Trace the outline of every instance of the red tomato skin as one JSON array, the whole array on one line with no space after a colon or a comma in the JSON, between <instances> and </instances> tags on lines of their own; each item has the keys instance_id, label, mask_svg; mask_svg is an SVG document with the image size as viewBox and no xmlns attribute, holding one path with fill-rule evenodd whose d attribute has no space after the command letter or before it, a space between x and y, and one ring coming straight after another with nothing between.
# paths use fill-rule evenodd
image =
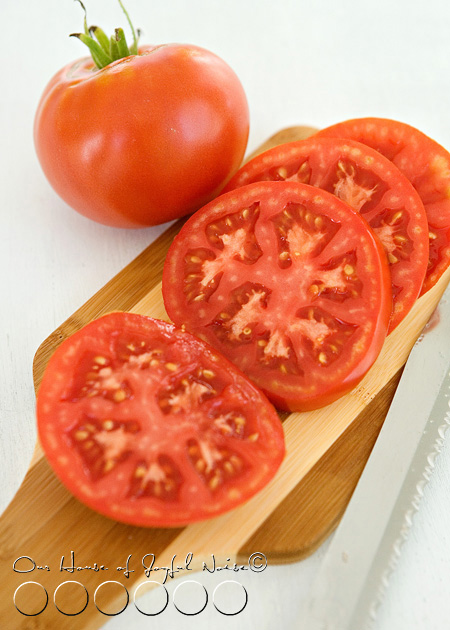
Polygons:
<instances>
[{"instance_id":1,"label":"red tomato skin","mask_svg":"<svg viewBox=\"0 0 450 630\"><path fill-rule=\"evenodd\" d=\"M34 127L35 146L40 163L49 182L62 199L81 214L106 225L133 228L160 224L191 213L217 195L240 164L247 145L249 122L248 104L242 85L233 70L220 58L207 50L190 45L169 44L142 48L139 55L123 58L98 71L87 57L66 66L55 75L45 89L37 110Z\"/></svg>"}]
</instances>

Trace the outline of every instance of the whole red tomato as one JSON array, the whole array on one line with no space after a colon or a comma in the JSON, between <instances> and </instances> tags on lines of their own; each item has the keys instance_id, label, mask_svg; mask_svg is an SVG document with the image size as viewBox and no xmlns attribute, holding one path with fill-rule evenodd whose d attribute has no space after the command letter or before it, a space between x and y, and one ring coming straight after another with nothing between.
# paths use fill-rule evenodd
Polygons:
<instances>
[{"instance_id":1,"label":"whole red tomato","mask_svg":"<svg viewBox=\"0 0 450 630\"><path fill-rule=\"evenodd\" d=\"M81 214L106 225L122 227L139 227L159 224L193 212L218 194L241 163L247 144L249 124L248 105L242 85L233 70L215 54L196 46L179 44L139 48L139 54L126 56L98 69L91 59L82 59L61 69L47 85L37 110L34 132L36 150L45 175L59 196Z\"/></svg>"}]
</instances>

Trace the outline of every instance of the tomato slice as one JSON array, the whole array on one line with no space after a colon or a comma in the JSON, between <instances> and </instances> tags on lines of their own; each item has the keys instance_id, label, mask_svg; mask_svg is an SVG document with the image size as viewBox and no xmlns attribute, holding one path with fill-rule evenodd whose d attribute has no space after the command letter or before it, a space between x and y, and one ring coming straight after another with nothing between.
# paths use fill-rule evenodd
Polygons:
<instances>
[{"instance_id":1,"label":"tomato slice","mask_svg":"<svg viewBox=\"0 0 450 630\"><path fill-rule=\"evenodd\" d=\"M265 486L274 475L284 457L284 439L282 426L276 411L259 390L227 360L190 334L167 323L136 314L117 312L102 317L90 323L61 344L50 360L38 392L37 415L40 441L51 465L59 478L78 499L93 509L113 519L141 526L178 526L216 516L242 503Z\"/></svg>"},{"instance_id":2,"label":"tomato slice","mask_svg":"<svg viewBox=\"0 0 450 630\"><path fill-rule=\"evenodd\" d=\"M389 274L386 258L379 242L365 221L345 203L325 191L294 182L261 182L237 189L219 197L192 216L175 239L168 253L163 274L163 294L167 312L174 322L182 324L225 354L264 391L278 407L291 410L307 410L327 404L355 386L373 363L384 341L392 305Z\"/></svg>"},{"instance_id":3,"label":"tomato slice","mask_svg":"<svg viewBox=\"0 0 450 630\"><path fill-rule=\"evenodd\" d=\"M392 166L391 162L369 147L350 140L319 138L315 137L302 141L278 146L258 156L241 168L226 187L227 191L252 182L269 180L298 181L327 190L346 202L364 217L381 240L389 261L392 285L393 309L389 329L389 333L400 323L410 310L420 293L428 265L428 226L424 207L418 195L405 176Z\"/></svg>"},{"instance_id":4,"label":"tomato slice","mask_svg":"<svg viewBox=\"0 0 450 630\"><path fill-rule=\"evenodd\" d=\"M417 191L425 207L429 228L429 260L426 274L421 293L427 292L439 279L450 264L450 153L436 142L418 130L404 123L393 120L378 118L364 118L345 121L322 130L320 136L348 138L361 142L377 150L394 163L397 167L408 179Z\"/></svg>"}]
</instances>

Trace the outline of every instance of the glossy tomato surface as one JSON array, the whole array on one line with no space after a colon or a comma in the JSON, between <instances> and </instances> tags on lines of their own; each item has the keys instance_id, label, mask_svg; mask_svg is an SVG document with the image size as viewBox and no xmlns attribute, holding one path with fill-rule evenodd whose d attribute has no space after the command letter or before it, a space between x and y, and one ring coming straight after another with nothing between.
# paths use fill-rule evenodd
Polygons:
<instances>
[{"instance_id":1,"label":"glossy tomato surface","mask_svg":"<svg viewBox=\"0 0 450 630\"><path fill-rule=\"evenodd\" d=\"M345 121L322 130L319 135L355 139L377 150L394 163L411 182L422 199L427 215L429 227L429 260L426 277L422 289L422 294L429 290L439 279L450 264L450 153L436 142L412 126L393 120L378 118L364 118Z\"/></svg>"},{"instance_id":2,"label":"glossy tomato surface","mask_svg":"<svg viewBox=\"0 0 450 630\"><path fill-rule=\"evenodd\" d=\"M249 125L248 107L244 91L235 73L222 59L204 49L190 45L172 44L140 48L140 54L119 59L98 71L90 59L81 59L58 72L45 89L36 113L34 133L36 150L43 170L56 192L78 212L103 224L121 227L139 227L160 224L192 212L217 195L240 164L246 148Z\"/></svg>"},{"instance_id":3,"label":"glossy tomato surface","mask_svg":"<svg viewBox=\"0 0 450 630\"><path fill-rule=\"evenodd\" d=\"M302 141L285 144L274 148L256 157L241 168L227 185L226 190L231 190L239 186L258 181L299 181L327 190L347 203L364 217L383 244L388 259L391 276L393 299L393 310L389 329L390 333L406 316L414 304L421 291L428 264L428 225L425 210L420 197L406 177L386 158L366 145L350 140L315 137Z\"/></svg>"},{"instance_id":4,"label":"glossy tomato surface","mask_svg":"<svg viewBox=\"0 0 450 630\"><path fill-rule=\"evenodd\" d=\"M140 526L178 526L216 516L244 502L266 485L274 475L284 456L284 438L282 426L276 411L259 390L227 360L190 334L164 322L139 315L119 312L104 316L89 324L62 343L49 361L38 393L37 410L39 437L50 464L60 479L78 499L93 509L113 519Z\"/></svg>"},{"instance_id":5,"label":"glossy tomato surface","mask_svg":"<svg viewBox=\"0 0 450 630\"><path fill-rule=\"evenodd\" d=\"M381 244L365 221L346 204L328 192L296 182L261 182L242 187L220 196L191 217L175 239L168 253L163 274L163 295L167 312L174 322L183 325L226 355L265 392L278 407L290 410L308 410L328 404L355 386L374 362L384 342L392 306L389 270Z\"/></svg>"}]
</instances>

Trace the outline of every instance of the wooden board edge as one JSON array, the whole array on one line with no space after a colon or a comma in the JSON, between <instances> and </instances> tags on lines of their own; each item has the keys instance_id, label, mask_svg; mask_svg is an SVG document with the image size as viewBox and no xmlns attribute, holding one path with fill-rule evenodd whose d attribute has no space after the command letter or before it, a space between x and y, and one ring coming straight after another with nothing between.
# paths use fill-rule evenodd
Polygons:
<instances>
[{"instance_id":1,"label":"wooden board edge","mask_svg":"<svg viewBox=\"0 0 450 630\"><path fill-rule=\"evenodd\" d=\"M238 559L248 558L256 550L264 552L265 532L270 531L276 532L277 542L268 559L275 564L286 564L301 560L309 556L321 545L337 526L345 510L378 436L388 411L404 368L402 366L397 372L332 445L283 501L275 509L238 551ZM314 522L310 536L305 542L305 531L309 522ZM301 546L295 546L295 541L302 539L305 543ZM286 530L286 522L294 523ZM289 547L287 540L293 541L294 545ZM327 510L322 509L325 502Z\"/></svg>"},{"instance_id":2,"label":"wooden board edge","mask_svg":"<svg viewBox=\"0 0 450 630\"><path fill-rule=\"evenodd\" d=\"M270 137L261 145L247 157L246 156L245 162L249 161L258 155L270 149L285 143L303 140L313 135L319 131L318 128L307 126L293 126L281 129Z\"/></svg>"}]
</instances>

